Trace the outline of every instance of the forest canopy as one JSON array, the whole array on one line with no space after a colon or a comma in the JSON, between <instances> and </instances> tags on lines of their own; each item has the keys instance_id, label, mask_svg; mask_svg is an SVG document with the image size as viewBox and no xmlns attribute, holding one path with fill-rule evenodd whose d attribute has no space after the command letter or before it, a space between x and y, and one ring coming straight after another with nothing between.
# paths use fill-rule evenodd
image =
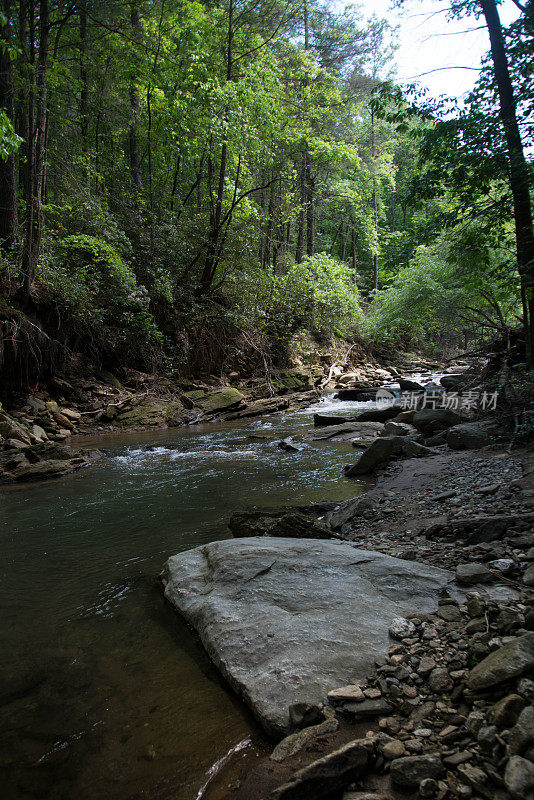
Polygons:
<instances>
[{"instance_id":1,"label":"forest canopy","mask_svg":"<svg viewBox=\"0 0 534 800\"><path fill-rule=\"evenodd\" d=\"M101 364L221 372L247 351L265 354L282 367L298 334L367 342L371 345L457 352L521 325L528 329L533 311L534 255L530 218L534 41L533 3L522 4L520 17L507 29L501 27L495 1L446 3L450 15L473 15L487 25L491 47L473 91L463 104L452 98L429 99L416 88L395 85L396 33L386 19L367 18L359 5L340 11L318 0L104 1L3 0L0 29L0 326L5 360L37 325L56 355L78 353Z\"/></svg>"}]
</instances>

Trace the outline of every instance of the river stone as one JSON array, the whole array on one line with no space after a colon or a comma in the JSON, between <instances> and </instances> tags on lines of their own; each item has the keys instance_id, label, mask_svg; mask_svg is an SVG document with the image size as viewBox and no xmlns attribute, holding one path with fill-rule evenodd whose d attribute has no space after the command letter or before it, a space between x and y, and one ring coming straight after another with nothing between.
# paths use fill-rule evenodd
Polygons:
<instances>
[{"instance_id":1,"label":"river stone","mask_svg":"<svg viewBox=\"0 0 534 800\"><path fill-rule=\"evenodd\" d=\"M496 426L483 422L469 422L451 427L448 431L446 436L446 440L449 447L454 450L473 449L479 449L490 443L490 432Z\"/></svg>"},{"instance_id":2,"label":"river stone","mask_svg":"<svg viewBox=\"0 0 534 800\"><path fill-rule=\"evenodd\" d=\"M391 769L391 779L394 784L407 789L414 789L418 788L421 781L428 778L432 778L436 779L440 778L446 773L440 758L438 754L427 754L429 755L409 756L396 759L392 762Z\"/></svg>"},{"instance_id":3,"label":"river stone","mask_svg":"<svg viewBox=\"0 0 534 800\"><path fill-rule=\"evenodd\" d=\"M523 575L522 579L524 584L531 587L534 586L534 564L531 564L526 570Z\"/></svg>"},{"instance_id":4,"label":"river stone","mask_svg":"<svg viewBox=\"0 0 534 800\"><path fill-rule=\"evenodd\" d=\"M534 667L534 631L517 638L491 653L471 670L467 680L468 687L477 691L494 686L511 678L517 677Z\"/></svg>"},{"instance_id":5,"label":"river stone","mask_svg":"<svg viewBox=\"0 0 534 800\"><path fill-rule=\"evenodd\" d=\"M339 531L343 525L358 517L361 513L370 509L375 505L377 498L370 493L367 493L358 497L345 501L334 509L327 517L327 522L332 530Z\"/></svg>"},{"instance_id":6,"label":"river stone","mask_svg":"<svg viewBox=\"0 0 534 800\"><path fill-rule=\"evenodd\" d=\"M325 526L302 513L296 511L290 512L247 511L235 513L231 518L228 526L234 537L239 538L247 538L253 536L270 536L288 538L321 539L330 538L336 535Z\"/></svg>"},{"instance_id":7,"label":"river stone","mask_svg":"<svg viewBox=\"0 0 534 800\"><path fill-rule=\"evenodd\" d=\"M416 626L408 620L402 617L397 617L392 622L389 628L389 634L392 638L400 640L414 634L416 630Z\"/></svg>"},{"instance_id":8,"label":"river stone","mask_svg":"<svg viewBox=\"0 0 534 800\"><path fill-rule=\"evenodd\" d=\"M422 409L414 414L413 419L413 423L416 428L428 435L440 432L445 429L463 422L463 418L452 410L446 409Z\"/></svg>"},{"instance_id":9,"label":"river stone","mask_svg":"<svg viewBox=\"0 0 534 800\"><path fill-rule=\"evenodd\" d=\"M356 418L358 421L365 422L363 421L385 422L396 417L403 410L401 405L385 405L385 406L367 410L358 414Z\"/></svg>"},{"instance_id":10,"label":"river stone","mask_svg":"<svg viewBox=\"0 0 534 800\"><path fill-rule=\"evenodd\" d=\"M294 755L319 737L337 731L339 724L333 709L326 707L324 721L291 734L278 743L270 756L272 761L280 762Z\"/></svg>"},{"instance_id":11,"label":"river stone","mask_svg":"<svg viewBox=\"0 0 534 800\"><path fill-rule=\"evenodd\" d=\"M487 569L484 565L476 562L459 564L456 569L456 579L459 584L466 585L473 585L479 583L485 583L491 581L494 577L491 571Z\"/></svg>"},{"instance_id":12,"label":"river stone","mask_svg":"<svg viewBox=\"0 0 534 800\"><path fill-rule=\"evenodd\" d=\"M411 379L403 378L399 378L399 384L401 391L406 392L424 392L425 387L421 384Z\"/></svg>"},{"instance_id":13,"label":"river stone","mask_svg":"<svg viewBox=\"0 0 534 800\"><path fill-rule=\"evenodd\" d=\"M182 398L187 406L198 407L205 413L210 414L239 406L244 399L244 395L237 389L230 387L225 387L214 391L195 390L184 392Z\"/></svg>"},{"instance_id":14,"label":"river stone","mask_svg":"<svg viewBox=\"0 0 534 800\"><path fill-rule=\"evenodd\" d=\"M383 433L386 436L402 436L417 435L417 429L413 426L407 423L391 421L385 422Z\"/></svg>"},{"instance_id":15,"label":"river stone","mask_svg":"<svg viewBox=\"0 0 534 800\"><path fill-rule=\"evenodd\" d=\"M455 388L461 384L465 381L465 376L462 374L451 374L449 375L445 375L440 378L440 384L447 390L451 390Z\"/></svg>"},{"instance_id":16,"label":"river stone","mask_svg":"<svg viewBox=\"0 0 534 800\"><path fill-rule=\"evenodd\" d=\"M525 706L525 701L519 694L510 694L501 699L488 709L487 718L490 723L500 729L505 728L510 728L515 725L521 712Z\"/></svg>"},{"instance_id":17,"label":"river stone","mask_svg":"<svg viewBox=\"0 0 534 800\"><path fill-rule=\"evenodd\" d=\"M364 739L350 742L338 749L304 767L293 775L289 782L275 789L270 796L271 800L321 800L340 791L367 770L369 759L369 751L377 742L373 739Z\"/></svg>"},{"instance_id":18,"label":"river stone","mask_svg":"<svg viewBox=\"0 0 534 800\"><path fill-rule=\"evenodd\" d=\"M371 551L358 550L351 543L322 540L253 537L212 542L168 559L162 576L166 598L198 632L209 655L231 685L250 707L269 734L279 738L287 733L289 725L288 708L294 701L319 703L333 687L357 682L373 671L375 658L386 655L390 642L388 630L392 620L401 614L432 611L440 588L450 585L451 572L423 564L405 561Z\"/></svg>"},{"instance_id":19,"label":"river stone","mask_svg":"<svg viewBox=\"0 0 534 800\"><path fill-rule=\"evenodd\" d=\"M123 428L172 427L182 424L184 412L184 406L178 401L173 401L146 399L140 402L131 409L127 411L123 411L119 413L116 421L117 426Z\"/></svg>"},{"instance_id":20,"label":"river stone","mask_svg":"<svg viewBox=\"0 0 534 800\"><path fill-rule=\"evenodd\" d=\"M389 437L379 437L374 441L370 445L362 454L356 464L349 466L345 468L345 474L349 477L370 473L379 465L388 461L396 455L401 452L406 440L401 436L391 436Z\"/></svg>"},{"instance_id":21,"label":"river stone","mask_svg":"<svg viewBox=\"0 0 534 800\"><path fill-rule=\"evenodd\" d=\"M522 710L515 724L510 731L509 742L509 749L511 754L522 754L534 744L534 708L531 704Z\"/></svg>"},{"instance_id":22,"label":"river stone","mask_svg":"<svg viewBox=\"0 0 534 800\"><path fill-rule=\"evenodd\" d=\"M504 776L504 780L506 787L512 796L518 800L534 800L534 763L526 759L519 756L512 756L507 763Z\"/></svg>"}]
</instances>

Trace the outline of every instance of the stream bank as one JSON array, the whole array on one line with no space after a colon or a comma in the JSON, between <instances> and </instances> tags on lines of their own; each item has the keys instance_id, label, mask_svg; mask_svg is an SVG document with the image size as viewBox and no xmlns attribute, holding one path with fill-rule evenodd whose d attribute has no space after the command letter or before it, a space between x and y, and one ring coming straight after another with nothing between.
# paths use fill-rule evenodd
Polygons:
<instances>
[{"instance_id":1,"label":"stream bank","mask_svg":"<svg viewBox=\"0 0 534 800\"><path fill-rule=\"evenodd\" d=\"M375 488L331 513L330 522L342 516L341 534L359 548L380 552L413 562L456 570L456 579L466 594L460 602L450 591L442 592L432 613L416 611L391 630L390 647L365 677L350 686L333 691L316 709L327 717L293 733L249 772L239 771L239 765L222 776L209 797L242 800L342 797L346 800L380 800L411 797L455 800L498 797L507 800L530 798L534 789L533 767L534 745L534 538L533 534L534 460L531 451L510 452L488 447L481 450L442 453L431 457L396 461L380 473ZM501 583L512 593L500 600L485 597L487 588Z\"/></svg>"}]
</instances>

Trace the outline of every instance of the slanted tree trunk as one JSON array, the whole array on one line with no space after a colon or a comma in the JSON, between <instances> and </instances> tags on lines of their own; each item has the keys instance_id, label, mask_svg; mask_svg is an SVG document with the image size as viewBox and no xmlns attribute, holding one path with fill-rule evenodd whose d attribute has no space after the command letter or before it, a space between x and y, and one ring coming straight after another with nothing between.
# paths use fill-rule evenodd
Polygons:
<instances>
[{"instance_id":1,"label":"slanted tree trunk","mask_svg":"<svg viewBox=\"0 0 534 800\"><path fill-rule=\"evenodd\" d=\"M16 177L16 162L15 155L11 154L6 161L0 158L0 247L6 251L10 251L18 240L18 223ZM12 46L12 32L11 5L10 0L3 0L2 9L7 23L0 28L0 108L4 109L7 116L13 126L15 121L14 108L14 96L13 71L10 50Z\"/></svg>"},{"instance_id":2,"label":"slanted tree trunk","mask_svg":"<svg viewBox=\"0 0 534 800\"><path fill-rule=\"evenodd\" d=\"M498 92L500 108L500 117L503 125L510 167L510 185L512 190L518 269L521 277L525 328L527 345L527 362L530 369L534 366L534 244L533 217L529 186L530 182L529 167L526 160L518 124L515 98L511 80L501 24L495 0L479 0L484 15L489 34L494 71Z\"/></svg>"}]
</instances>

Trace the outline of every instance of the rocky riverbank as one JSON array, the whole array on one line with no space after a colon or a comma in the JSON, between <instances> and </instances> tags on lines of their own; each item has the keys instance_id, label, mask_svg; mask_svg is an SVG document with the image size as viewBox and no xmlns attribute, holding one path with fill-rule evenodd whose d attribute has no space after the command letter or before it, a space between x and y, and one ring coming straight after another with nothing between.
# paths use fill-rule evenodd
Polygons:
<instances>
[{"instance_id":1,"label":"rocky riverbank","mask_svg":"<svg viewBox=\"0 0 534 800\"><path fill-rule=\"evenodd\" d=\"M99 454L69 449L73 436L153 430L221 420L234 421L305 407L316 401L323 390L353 391L361 398L373 399L377 386L398 379L400 372L394 367L383 369L373 364L361 364L356 371L350 362L332 365L327 362L306 369L300 368L281 370L265 378L241 378L237 373L209 382L173 379L131 371L121 381L111 373L101 371L88 378L69 379L57 377L29 392L3 390L0 406L0 484L56 477L91 463ZM411 367L429 368L431 364L414 362Z\"/></svg>"},{"instance_id":2,"label":"rocky riverbank","mask_svg":"<svg viewBox=\"0 0 534 800\"><path fill-rule=\"evenodd\" d=\"M105 380L80 381L74 385L63 379L56 379L47 387L29 394L12 396L8 408L0 407L0 484L58 477L88 464L100 456L99 452L76 449L76 435L154 430L207 422L222 419L234 420L306 406L318 398L318 393L311 385L309 376L285 373L280 379L276 395L266 398L256 398L230 386L184 385L180 387L159 379L150 380L148 376L132 378L128 386L123 386L110 374Z\"/></svg>"},{"instance_id":3,"label":"rocky riverbank","mask_svg":"<svg viewBox=\"0 0 534 800\"><path fill-rule=\"evenodd\" d=\"M379 552L413 564L414 571L432 566L453 571L451 582L436 594L434 609L402 613L389 627L389 643L365 676L344 686L332 686L319 703L300 701L289 708L293 731L253 770L223 773L206 797L219 798L289 800L296 798L342 798L346 800L384 800L411 796L429 800L533 800L534 791L534 458L532 453L491 449L459 451L442 446L436 455L393 462L379 474L375 489L333 509L329 505L290 512L299 515L299 536L305 536L306 525L348 540L362 552ZM234 533L261 532L261 517L239 516L231 524ZM285 512L269 523L287 537L292 515Z\"/></svg>"}]
</instances>

